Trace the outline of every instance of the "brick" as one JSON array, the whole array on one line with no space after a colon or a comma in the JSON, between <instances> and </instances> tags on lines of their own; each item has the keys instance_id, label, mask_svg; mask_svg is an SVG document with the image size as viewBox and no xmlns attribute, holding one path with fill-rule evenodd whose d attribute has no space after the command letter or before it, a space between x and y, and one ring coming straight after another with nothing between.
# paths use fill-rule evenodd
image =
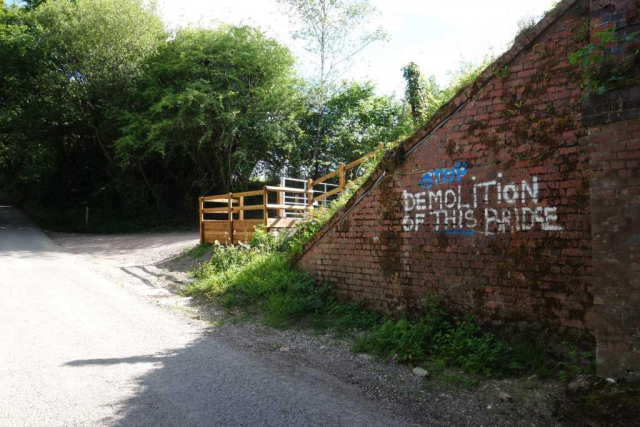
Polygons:
<instances>
[{"instance_id":1,"label":"brick","mask_svg":"<svg viewBox=\"0 0 640 427\"><path fill-rule=\"evenodd\" d=\"M621 159L640 159L640 150L636 150L638 151L622 151L618 153L618 158Z\"/></svg>"},{"instance_id":2,"label":"brick","mask_svg":"<svg viewBox=\"0 0 640 427\"><path fill-rule=\"evenodd\" d=\"M313 247L299 261L299 266L334 285L338 299L362 300L375 307L392 312L400 308L418 307L425 296L432 296L459 310L473 309L478 318L497 326L533 330L554 341L559 329L580 336L594 335L598 341L598 373L619 373L630 358L628 341L632 331L622 323L621 306L640 312L640 281L637 277L640 260L640 245L630 243L640 234L638 212L631 207L640 205L640 121L636 116L640 91L633 88L583 100L579 73L568 62L567 56L581 45L570 36L587 17L563 17L536 38L536 44L556 52L549 57L528 47L520 54L507 53L509 77L489 77L481 92L472 94L468 104L401 163L389 162L388 176L347 215L350 225L347 231L336 221L327 223L327 234L307 245ZM458 185L465 203L472 203L475 184L500 181L500 194L495 183L486 188L492 200L484 206L485 187L476 187L478 207L472 210L476 228L463 222L463 231L475 231L475 235L442 234L445 217L426 208L417 229L403 230L404 205L403 190L411 194L426 192L424 204L429 204L428 191L441 191L443 205L458 197ZM425 189L419 185L421 175L428 171L455 169L455 162L468 161L466 174L459 180L440 171L440 180L451 179ZM537 203L529 192L522 202L522 182L531 184L534 176L538 184ZM530 229L511 230L516 212L520 222L530 220ZM541 69L552 70L548 79L537 80ZM417 133L422 137L435 128L433 122ZM448 154L447 141L455 140L455 152ZM405 214L410 220L417 220L415 207ZM549 225L542 228L543 214L551 215ZM457 203L451 203L451 216L458 211ZM459 216L451 224L460 229ZM355 199L369 189L360 189ZM612 12L603 15L611 22ZM465 101L461 95L455 102Z\"/></svg>"}]
</instances>

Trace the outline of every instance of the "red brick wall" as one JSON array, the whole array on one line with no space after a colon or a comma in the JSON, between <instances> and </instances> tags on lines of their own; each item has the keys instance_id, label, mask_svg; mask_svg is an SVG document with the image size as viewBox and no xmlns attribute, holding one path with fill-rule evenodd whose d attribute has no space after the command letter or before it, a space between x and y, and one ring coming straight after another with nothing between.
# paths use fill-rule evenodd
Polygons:
<instances>
[{"instance_id":1,"label":"red brick wall","mask_svg":"<svg viewBox=\"0 0 640 427\"><path fill-rule=\"evenodd\" d=\"M391 312L417 307L426 298L433 297L460 311L470 311L486 323L545 333L544 337L556 342L567 336L577 337L586 345L596 345L597 373L602 376L640 377L640 86L619 88L601 96L582 97L580 70L568 64L568 54L596 39L597 32L613 26L621 37L639 30L638 0L564 0L555 15L550 15L473 84L439 112L423 129L386 157L371 178L307 245L298 265L316 275L318 282L330 281L342 299L363 301L371 307ZM638 84L637 43L607 46L606 56L637 61L628 81Z\"/></svg>"},{"instance_id":2,"label":"red brick wall","mask_svg":"<svg viewBox=\"0 0 640 427\"><path fill-rule=\"evenodd\" d=\"M617 376L631 372L640 373L640 119L592 127L590 131L590 143L592 175L591 184L591 199L593 238L594 275L593 279L594 307L590 322L595 332L598 343L597 356L598 373L604 376Z\"/></svg>"},{"instance_id":3,"label":"red brick wall","mask_svg":"<svg viewBox=\"0 0 640 427\"><path fill-rule=\"evenodd\" d=\"M597 341L596 361L598 374L602 376L613 376L640 377L640 86L613 90L603 96L593 96L583 102L583 125L588 126L591 175L590 196L592 215L593 278L592 287L594 298L594 307L589 316L589 323L595 334ZM592 39L601 29L615 27L617 35L624 36L640 30L640 21L638 17L638 0L591 0L591 31ZM625 46L610 46L607 54L619 61L623 58L633 57L638 43Z\"/></svg>"},{"instance_id":4,"label":"red brick wall","mask_svg":"<svg viewBox=\"0 0 640 427\"><path fill-rule=\"evenodd\" d=\"M319 282L331 281L339 297L364 301L372 307L390 311L417 307L423 299L433 296L458 310L470 310L481 319L494 324L507 324L564 335L589 336L585 318L593 303L589 285L591 270L591 244L587 134L581 123L580 70L568 64L568 55L588 40L588 7L582 2L564 2L573 6L559 17L548 17L539 28L549 26L542 32L535 30L520 42L524 50L513 49L492 70L488 70L473 87L461 94L425 129L387 158L372 178L308 245L298 264L315 275ZM377 179L384 170L385 178Z\"/></svg>"}]
</instances>

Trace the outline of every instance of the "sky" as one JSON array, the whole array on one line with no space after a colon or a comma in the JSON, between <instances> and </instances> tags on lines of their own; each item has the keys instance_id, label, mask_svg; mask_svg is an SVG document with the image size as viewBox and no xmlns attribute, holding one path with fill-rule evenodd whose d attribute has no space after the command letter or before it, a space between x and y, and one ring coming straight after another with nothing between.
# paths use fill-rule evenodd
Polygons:
<instances>
[{"instance_id":1,"label":"sky","mask_svg":"<svg viewBox=\"0 0 640 427\"><path fill-rule=\"evenodd\" d=\"M416 62L424 73L435 75L440 85L448 82L451 71L458 69L462 61L479 62L487 55L498 55L505 51L517 32L519 20L533 16L540 17L544 11L550 9L555 0L371 0L371 4L378 10L378 21L388 34L388 40L369 47L360 54L345 77L356 80L370 80L375 82L380 93L402 96L404 88L401 68L411 61ZM298 58L299 70L303 75L311 70L303 65L309 60L299 43L293 40L290 33L292 27L282 7L274 0L160 0L160 9L164 20L172 28L189 24L212 25L219 23L252 25L260 28L269 36L288 46Z\"/></svg>"},{"instance_id":2,"label":"sky","mask_svg":"<svg viewBox=\"0 0 640 427\"><path fill-rule=\"evenodd\" d=\"M518 22L529 17L539 17L552 6L555 0L369 0L378 12L377 21L387 32L388 40L368 47L356 59L343 78L357 80L371 80L376 84L379 93L393 94L399 97L403 96L404 86L401 68L412 61L418 64L426 75L435 75L439 84L446 84L449 80L451 71L458 69L462 61L479 62L487 55L499 55L507 49L518 30ZM187 25L215 26L223 23L237 25L241 24L259 27L269 36L288 46L298 58L298 69L303 76L311 72L308 55L291 36L292 26L283 9L275 0L158 0L160 12L166 24L173 29Z\"/></svg>"}]
</instances>

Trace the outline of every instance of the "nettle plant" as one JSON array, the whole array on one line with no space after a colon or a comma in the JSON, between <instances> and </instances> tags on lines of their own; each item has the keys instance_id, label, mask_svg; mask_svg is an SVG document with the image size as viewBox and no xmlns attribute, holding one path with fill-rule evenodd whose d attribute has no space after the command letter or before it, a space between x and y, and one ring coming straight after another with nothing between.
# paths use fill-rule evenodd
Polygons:
<instances>
[{"instance_id":1,"label":"nettle plant","mask_svg":"<svg viewBox=\"0 0 640 427\"><path fill-rule=\"evenodd\" d=\"M632 55L620 61L619 55L614 58L607 54L607 49L613 46L623 46L637 40L640 35L640 31L623 36L616 35L616 28L612 27L599 32L594 35L595 41L572 53L569 57L570 64L580 65L582 69L584 96L600 95L623 85L625 81L629 80L633 65L638 56L638 49L636 48Z\"/></svg>"}]
</instances>

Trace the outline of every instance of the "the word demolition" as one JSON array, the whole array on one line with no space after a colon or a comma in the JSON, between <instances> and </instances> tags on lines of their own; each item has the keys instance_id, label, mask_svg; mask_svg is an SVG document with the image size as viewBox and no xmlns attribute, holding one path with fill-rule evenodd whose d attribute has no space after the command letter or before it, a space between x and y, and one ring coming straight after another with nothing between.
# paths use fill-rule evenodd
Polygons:
<instances>
[{"instance_id":1,"label":"the word demolition","mask_svg":"<svg viewBox=\"0 0 640 427\"><path fill-rule=\"evenodd\" d=\"M499 172L496 180L476 183L476 177L471 177L473 184L471 190L458 184L467 173L466 163L456 163L454 168L434 170L423 174L419 184L428 191L413 193L403 191L404 212L403 225L404 231L416 231L430 224L434 231L457 235L474 235L481 233L486 235L530 231L536 229L546 231L561 231L562 227L557 224L557 207L539 206L537 177L532 177L530 181L512 182L504 183L501 179L503 175ZM448 188L436 188L446 184ZM431 216L433 221L426 221Z\"/></svg>"}]
</instances>

